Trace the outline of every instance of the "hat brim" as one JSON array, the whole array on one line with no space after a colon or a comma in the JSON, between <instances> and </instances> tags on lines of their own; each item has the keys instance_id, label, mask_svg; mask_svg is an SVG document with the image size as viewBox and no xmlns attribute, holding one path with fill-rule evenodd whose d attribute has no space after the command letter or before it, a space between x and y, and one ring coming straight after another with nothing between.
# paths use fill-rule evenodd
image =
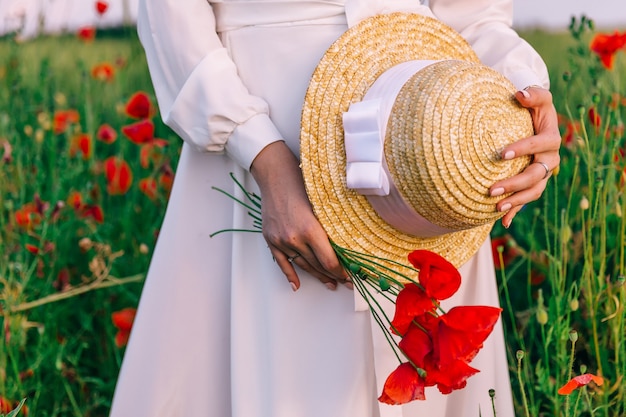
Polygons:
<instances>
[{"instance_id":1,"label":"hat brim","mask_svg":"<svg viewBox=\"0 0 626 417\"><path fill-rule=\"evenodd\" d=\"M301 140L300 146L301 166L307 192L316 216L332 241L341 246L406 265L408 253L419 248L436 252L458 267L467 261L478 249L489 235L493 222L474 228L430 238L422 238L406 234L390 226L378 215L364 196L346 187L345 171L346 167L342 115L352 103L362 99L369 88L382 73L400 63L410 60L434 60L455 59L478 63L479 59L470 46L458 33L436 19L412 13L394 13L374 16L363 21L349 29L329 48L314 71L306 95L302 113Z\"/></svg>"}]
</instances>

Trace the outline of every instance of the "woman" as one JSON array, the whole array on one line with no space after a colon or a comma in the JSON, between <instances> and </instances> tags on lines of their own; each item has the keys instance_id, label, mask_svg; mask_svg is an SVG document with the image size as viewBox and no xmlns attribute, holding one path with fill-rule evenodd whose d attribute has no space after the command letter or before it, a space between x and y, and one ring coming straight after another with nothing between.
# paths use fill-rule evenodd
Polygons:
<instances>
[{"instance_id":1,"label":"woman","mask_svg":"<svg viewBox=\"0 0 626 417\"><path fill-rule=\"evenodd\" d=\"M306 417L466 416L491 415L488 390L495 387L497 416L514 416L502 329L497 327L472 365L482 371L468 380L468 387L445 396L434 390L427 391L427 401L389 407L376 402L386 376L398 362L384 350L368 312L355 312L353 295L325 234L311 210L298 165L299 116L309 76L329 45L347 29L345 6L371 8L372 13L415 5L411 0L381 1L338 0L288 1L269 0L208 2L204 0L145 0L140 3L139 32L147 57L160 108L166 122L185 140L174 187L123 364L112 408L112 417L143 416ZM529 154L542 164L532 164L522 174L492 185L492 196L513 192L495 208L506 213L502 220L506 228L523 205L541 196L551 170L558 166L559 135L545 67L539 56L510 29L512 2L500 0L430 0L430 8L436 16L456 29L469 41L483 62L503 73L520 89L516 98L532 112L536 133L501 150L505 160ZM464 284L451 303L498 305L498 298L489 241L461 269ZM250 228L247 211L212 189L216 187L237 194L230 172L249 190L260 192L263 199L263 234L229 233L210 238L210 234L225 228Z\"/></svg>"}]
</instances>

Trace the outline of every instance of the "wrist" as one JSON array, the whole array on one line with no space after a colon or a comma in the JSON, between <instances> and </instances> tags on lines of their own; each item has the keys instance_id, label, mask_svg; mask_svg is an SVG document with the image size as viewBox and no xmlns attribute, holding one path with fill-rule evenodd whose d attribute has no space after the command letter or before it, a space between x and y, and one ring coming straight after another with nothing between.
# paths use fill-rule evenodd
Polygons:
<instances>
[{"instance_id":1,"label":"wrist","mask_svg":"<svg viewBox=\"0 0 626 417\"><path fill-rule=\"evenodd\" d=\"M291 181L295 178L302 182L300 169L298 160L287 146L284 141L280 140L272 143L263 148L254 159L250 168L250 172L262 191L270 186L275 186L279 184L284 184Z\"/></svg>"}]
</instances>

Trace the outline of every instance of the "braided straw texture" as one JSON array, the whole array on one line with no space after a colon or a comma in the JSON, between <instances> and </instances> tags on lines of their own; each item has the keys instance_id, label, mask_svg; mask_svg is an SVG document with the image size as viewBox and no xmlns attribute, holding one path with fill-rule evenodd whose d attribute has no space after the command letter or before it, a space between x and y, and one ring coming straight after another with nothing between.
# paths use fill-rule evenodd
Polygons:
<instances>
[{"instance_id":1,"label":"braided straw texture","mask_svg":"<svg viewBox=\"0 0 626 417\"><path fill-rule=\"evenodd\" d=\"M519 139L533 134L532 120L528 111L515 102L514 96L515 88L503 75L483 65L456 60L447 60L431 65L418 72L404 85L394 104L386 134L385 152L392 177L404 199L421 215L432 223L453 230L468 229L494 222L505 214L494 210L495 204L505 196L489 197L488 188L498 181L520 173L530 162L529 156L506 161L500 159L499 152L503 147Z\"/></svg>"},{"instance_id":2,"label":"braided straw texture","mask_svg":"<svg viewBox=\"0 0 626 417\"><path fill-rule=\"evenodd\" d=\"M318 219L331 239L340 246L381 257L403 265L407 265L407 254L416 249L427 249L439 254L458 267L467 261L477 250L489 234L493 223L432 238L420 238L403 233L390 226L378 216L365 197L346 187L345 170L346 165L342 121L342 115L353 102L360 101L368 89L383 72L395 65L410 60L431 60L454 59L478 63L478 59L469 45L457 32L435 19L417 14L393 13L369 18L350 28L328 49L312 76L303 105L301 135L301 166L308 196ZM387 265L402 273L410 273L393 263Z\"/></svg>"}]
</instances>

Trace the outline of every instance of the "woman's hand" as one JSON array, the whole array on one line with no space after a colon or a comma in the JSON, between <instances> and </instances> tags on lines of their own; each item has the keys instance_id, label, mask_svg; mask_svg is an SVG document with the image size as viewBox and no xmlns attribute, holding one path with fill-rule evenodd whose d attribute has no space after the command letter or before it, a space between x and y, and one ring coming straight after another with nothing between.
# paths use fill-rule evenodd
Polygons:
<instances>
[{"instance_id":1,"label":"woman's hand","mask_svg":"<svg viewBox=\"0 0 626 417\"><path fill-rule=\"evenodd\" d=\"M351 287L351 283L347 282L347 275L341 266L325 232L314 215L304 187L303 180L297 159L283 141L277 141L265 147L252 163L251 172L260 187L262 198L262 215L263 233L274 259L291 284L294 291L300 287L300 281L294 265L312 274L331 289L335 289L338 281Z\"/></svg>"},{"instance_id":2,"label":"woman's hand","mask_svg":"<svg viewBox=\"0 0 626 417\"><path fill-rule=\"evenodd\" d=\"M533 157L532 163L521 173L512 177L493 184L490 190L490 196L497 196L509 193L514 193L502 200L495 206L498 211L507 212L502 219L503 225L508 228L517 212L526 204L536 200L542 195L552 171L557 168L560 162L559 150L561 142L556 111L553 104L551 92L540 87L531 87L516 93L516 97L520 104L530 110L534 127L535 135L520 140L502 149L501 157L506 160L521 156L528 155Z\"/></svg>"}]
</instances>

